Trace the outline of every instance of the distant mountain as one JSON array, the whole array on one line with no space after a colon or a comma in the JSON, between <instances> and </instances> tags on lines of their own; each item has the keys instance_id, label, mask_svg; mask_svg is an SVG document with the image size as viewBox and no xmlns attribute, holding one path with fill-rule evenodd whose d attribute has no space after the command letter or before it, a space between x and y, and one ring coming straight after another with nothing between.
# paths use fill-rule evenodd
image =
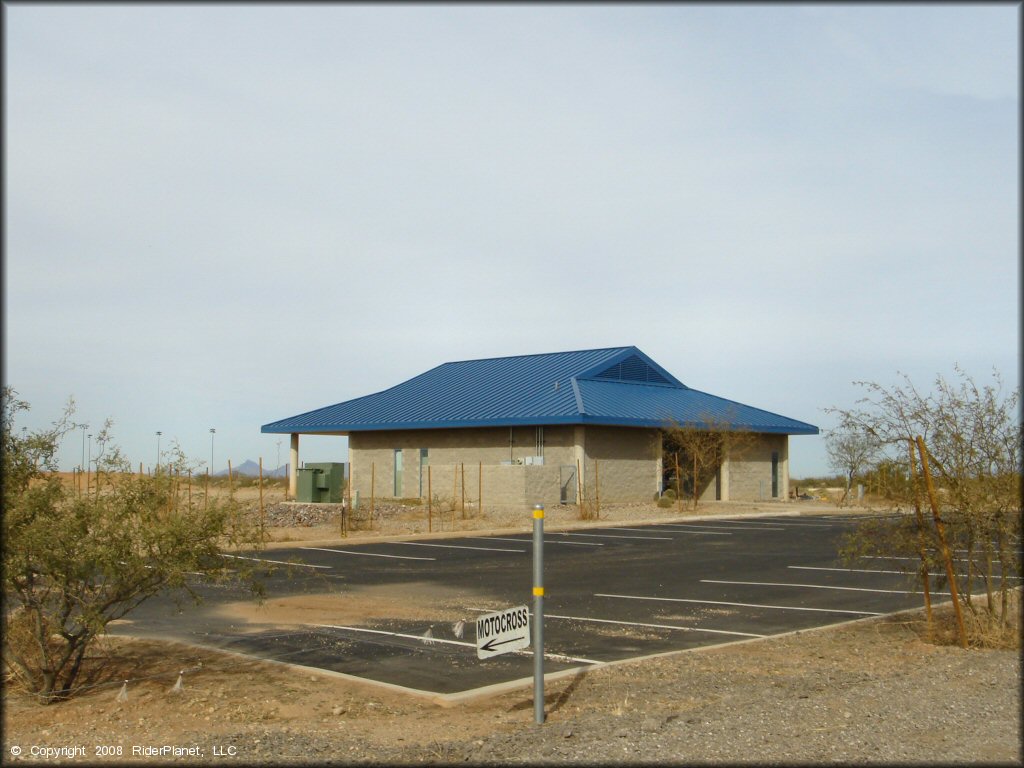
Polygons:
<instances>
[{"instance_id":1,"label":"distant mountain","mask_svg":"<svg viewBox=\"0 0 1024 768\"><path fill-rule=\"evenodd\" d=\"M258 477L260 473L258 462L251 460L247 460L237 466L232 466L231 472L233 476L245 476ZM265 478L287 477L287 464L275 469L270 469L264 465L263 472ZM226 477L228 473L227 467L224 470L214 473L214 477Z\"/></svg>"}]
</instances>

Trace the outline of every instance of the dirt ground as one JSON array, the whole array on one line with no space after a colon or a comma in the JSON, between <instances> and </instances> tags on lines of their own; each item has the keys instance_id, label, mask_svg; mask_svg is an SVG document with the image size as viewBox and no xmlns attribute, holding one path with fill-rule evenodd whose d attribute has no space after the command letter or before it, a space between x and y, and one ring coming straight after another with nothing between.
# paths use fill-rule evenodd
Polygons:
<instances>
[{"instance_id":1,"label":"dirt ground","mask_svg":"<svg viewBox=\"0 0 1024 768\"><path fill-rule=\"evenodd\" d=\"M922 617L907 615L611 665L548 682L545 695L547 723L534 726L531 685L448 705L335 674L172 643L106 637L96 654L109 660L102 675L71 701L43 707L19 691L4 687L3 761L81 762L318 763L635 762L823 762L963 762L1020 764L1020 665L1016 651L971 651L925 643ZM314 622L329 608L332 621L354 622L379 617L428 618L457 618L458 591L427 597L410 584L400 592L371 587L346 604L344 617L314 596L235 605L232 618L288 624ZM420 511L383 506L373 529L350 531L353 538L406 534L422 527ZM705 504L693 514L837 511L834 506L808 503ZM337 541L336 520L322 525L272 528L271 541ZM665 518L679 514L651 504L607 508L602 522ZM521 513L509 517L455 518L456 527L529 530L529 516ZM551 529L581 524L565 509L548 514ZM977 704L954 705L974 690L988 709L979 713ZM957 751L944 742L947 728L961 735ZM963 731L970 729L977 744L964 745Z\"/></svg>"}]
</instances>

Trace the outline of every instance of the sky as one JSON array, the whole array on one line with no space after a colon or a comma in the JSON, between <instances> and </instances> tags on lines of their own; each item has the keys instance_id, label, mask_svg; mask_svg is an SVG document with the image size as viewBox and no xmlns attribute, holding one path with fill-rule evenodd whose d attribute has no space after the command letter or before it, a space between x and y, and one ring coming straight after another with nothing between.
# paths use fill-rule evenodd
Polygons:
<instances>
[{"instance_id":1,"label":"sky","mask_svg":"<svg viewBox=\"0 0 1024 768\"><path fill-rule=\"evenodd\" d=\"M983 383L996 368L1011 388L1019 382L1020 5L679 5L4 4L4 381L32 406L15 427L47 428L73 396L79 429L61 444L61 469L81 464L105 418L130 462L150 467L171 442L214 471L260 458L269 468L288 461L288 437L259 433L264 423L386 389L446 361L635 345L690 387L830 429L830 406L851 407L865 392L855 381L897 384L902 373L923 389L958 364ZM823 435L790 438L790 474L798 479L829 473ZM302 437L301 461L346 461L344 437Z\"/></svg>"}]
</instances>

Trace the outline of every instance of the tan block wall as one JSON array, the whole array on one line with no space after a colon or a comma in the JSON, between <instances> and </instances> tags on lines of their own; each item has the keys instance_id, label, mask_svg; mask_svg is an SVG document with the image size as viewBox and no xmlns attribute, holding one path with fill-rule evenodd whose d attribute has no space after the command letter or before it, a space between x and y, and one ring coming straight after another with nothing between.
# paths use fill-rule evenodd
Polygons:
<instances>
[{"instance_id":1,"label":"tan block wall","mask_svg":"<svg viewBox=\"0 0 1024 768\"><path fill-rule=\"evenodd\" d=\"M728 499L736 501L747 501L768 500L772 499L772 468L771 455L774 450L779 453L779 476L778 499L788 499L789 478L788 465L788 435L757 435L757 441L740 454L730 456L728 468Z\"/></svg>"},{"instance_id":2,"label":"tan block wall","mask_svg":"<svg viewBox=\"0 0 1024 768\"><path fill-rule=\"evenodd\" d=\"M537 455L537 433L535 427L518 427L510 429L496 428L352 433L349 438L352 486L366 502L371 496L371 465L375 498L394 498L394 450L402 449L403 467L401 498L427 498L427 469L423 467L421 484L420 449L427 447L431 489L436 500L462 502L464 474L466 504L475 505L479 500L482 475L483 508L531 507L534 503L559 504L561 465L575 467L579 455L585 496L592 500L595 494L595 480L599 480L602 503L650 501L660 489L660 431L653 429L602 427L547 426L543 434L544 465L509 465L501 462ZM763 499L771 499L771 452L779 452L779 499L788 498L788 437L784 435L760 435L754 445L731 457L721 477L723 497L734 500L758 501L763 486ZM716 500L719 493L714 477L701 491L702 501Z\"/></svg>"},{"instance_id":3,"label":"tan block wall","mask_svg":"<svg viewBox=\"0 0 1024 768\"><path fill-rule=\"evenodd\" d=\"M524 504L528 496L544 493L543 503L557 503L559 499L559 464L575 464L572 427L548 426L543 428L543 444L538 447L536 427L429 430L412 430L349 434L349 453L354 492L358 491L362 499L369 499L372 491L376 498L394 498L394 449L402 449L402 480L400 496L406 498L426 498L428 490L427 466L420 467L420 449L428 449L429 485L434 497L440 500L455 499L461 503L464 477L466 501L477 502L480 493L482 475L484 507ZM544 465L509 465L502 462L538 455L538 448L544 457ZM527 478L532 489L527 493Z\"/></svg>"},{"instance_id":4,"label":"tan block wall","mask_svg":"<svg viewBox=\"0 0 1024 768\"><path fill-rule=\"evenodd\" d=\"M584 431L586 466L582 469L586 496L593 500L595 491L595 480L599 482L600 500L607 503L641 501L651 501L660 489L660 461L661 444L659 431L654 429L625 428L590 426Z\"/></svg>"}]
</instances>

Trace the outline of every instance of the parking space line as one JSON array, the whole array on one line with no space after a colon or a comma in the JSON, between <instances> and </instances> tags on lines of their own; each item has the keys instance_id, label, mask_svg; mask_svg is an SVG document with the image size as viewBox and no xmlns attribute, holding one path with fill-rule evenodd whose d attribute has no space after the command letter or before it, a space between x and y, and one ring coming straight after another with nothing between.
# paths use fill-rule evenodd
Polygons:
<instances>
[{"instance_id":1,"label":"parking space line","mask_svg":"<svg viewBox=\"0 0 1024 768\"><path fill-rule=\"evenodd\" d=\"M788 566L788 568L810 570L841 571L863 573L873 573L894 574L909 575L914 574L914 570L894 570L872 569L856 569L834 568L803 566ZM997 574L993 573L992 578L1008 580L1021 580L1020 576ZM935 571L930 572L930 577L941 578L945 578L946 574L943 570ZM910 560L917 560L919 563L919 558L906 558Z\"/></svg>"},{"instance_id":2,"label":"parking space line","mask_svg":"<svg viewBox=\"0 0 1024 768\"><path fill-rule=\"evenodd\" d=\"M825 571L835 571L846 572L867 573L894 574L908 575L911 572L907 571L874 569L856 569L832 567L799 566L794 565L786 566L791 569ZM936 573L931 575L935 576L940 575Z\"/></svg>"},{"instance_id":3,"label":"parking space line","mask_svg":"<svg viewBox=\"0 0 1024 768\"><path fill-rule=\"evenodd\" d=\"M632 536L622 536L594 534L559 532L554 532L550 535L565 536L571 536L590 537L614 539L636 539L659 540L672 541L671 537Z\"/></svg>"},{"instance_id":4,"label":"parking space line","mask_svg":"<svg viewBox=\"0 0 1024 768\"><path fill-rule=\"evenodd\" d=\"M302 563L274 560L262 558L239 556L220 553L221 558L222 557L237 559L254 560L254 561L293 566L314 568L323 569L331 569L331 566L317 565Z\"/></svg>"},{"instance_id":5,"label":"parking space line","mask_svg":"<svg viewBox=\"0 0 1024 768\"><path fill-rule=\"evenodd\" d=\"M860 556L860 559L875 559L898 560L907 560L920 562L920 557L908 557L886 556L865 556ZM969 558L951 558L956 562L969 562ZM1015 576L1009 576L1003 578L1020 578ZM993 566L1002 564L997 562L993 562Z\"/></svg>"},{"instance_id":6,"label":"parking space line","mask_svg":"<svg viewBox=\"0 0 1024 768\"><path fill-rule=\"evenodd\" d=\"M782 531L787 530L781 526L771 527L753 527L731 526L726 526L695 524L688 523L686 524L663 524L670 527L685 529L691 528L721 530L742 530L759 531L776 530Z\"/></svg>"},{"instance_id":7,"label":"parking space line","mask_svg":"<svg viewBox=\"0 0 1024 768\"><path fill-rule=\"evenodd\" d=\"M650 623L632 622L584 617L570 616L545 613L544 618L600 623L651 628L658 628L689 632L701 632L737 636L761 638L766 637L766 635L733 631L719 630L695 627L686 627L674 625L667 625Z\"/></svg>"},{"instance_id":8,"label":"parking space line","mask_svg":"<svg viewBox=\"0 0 1024 768\"><path fill-rule=\"evenodd\" d=\"M782 522L773 521L741 520L735 520L724 519L715 522L729 523L731 525L742 525L755 524L763 527L772 526L785 528L786 527L833 527L825 523L813 523L801 521L792 521L788 519Z\"/></svg>"},{"instance_id":9,"label":"parking space line","mask_svg":"<svg viewBox=\"0 0 1024 768\"><path fill-rule=\"evenodd\" d=\"M677 602L700 604L723 605L742 607L806 611L814 612L837 613L873 616L883 615L877 612L795 606L786 606L762 604L753 604L736 602L705 600L624 595L595 593L596 597L638 600Z\"/></svg>"},{"instance_id":10,"label":"parking space line","mask_svg":"<svg viewBox=\"0 0 1024 768\"><path fill-rule=\"evenodd\" d=\"M475 550L520 553L525 553L527 550L514 549L492 548L452 545L431 544L420 542L408 542L397 541L393 542L386 542L391 544L402 545L432 547L441 548Z\"/></svg>"},{"instance_id":11,"label":"parking space line","mask_svg":"<svg viewBox=\"0 0 1024 768\"><path fill-rule=\"evenodd\" d=\"M645 532L660 532L683 533L691 533L709 535L732 535L729 533L710 532L702 531L688 531L684 530L676 531L664 531L663 529L647 528L634 528L614 527L607 530ZM667 525L671 524L662 524Z\"/></svg>"},{"instance_id":12,"label":"parking space line","mask_svg":"<svg viewBox=\"0 0 1024 768\"><path fill-rule=\"evenodd\" d=\"M435 637L425 638L421 635L417 635L365 628L336 625L313 624L312 626L350 631L393 636L420 641L425 644L438 643L475 648L477 643L444 639ZM578 657L574 657L552 653L545 653L544 658L553 660L577 662L595 665L603 665L605 662ZM533 655L533 648L526 648L516 652L523 655Z\"/></svg>"},{"instance_id":13,"label":"parking space line","mask_svg":"<svg viewBox=\"0 0 1024 768\"><path fill-rule=\"evenodd\" d=\"M437 558L429 557L403 556L364 552L314 547L299 547L300 549L321 551L354 555L401 559L414 560L422 560L435 561Z\"/></svg>"},{"instance_id":14,"label":"parking space line","mask_svg":"<svg viewBox=\"0 0 1024 768\"><path fill-rule=\"evenodd\" d=\"M532 543L532 541L527 539L495 537L478 537L468 536L464 538L472 540L495 541L506 541L522 543ZM580 546L605 546L601 543L585 542L567 542L555 541L545 538L545 543L550 543Z\"/></svg>"},{"instance_id":15,"label":"parking space line","mask_svg":"<svg viewBox=\"0 0 1024 768\"><path fill-rule=\"evenodd\" d=\"M692 632L700 632L762 638L766 635L693 627L686 627L674 625L666 625L649 623L633 622L585 617L552 614L545 612L544 619L558 619L585 622L601 623L652 628L659 628ZM478 612L488 612L493 609L471 607L467 609ZM530 616L535 615L530 610Z\"/></svg>"},{"instance_id":16,"label":"parking space line","mask_svg":"<svg viewBox=\"0 0 1024 768\"><path fill-rule=\"evenodd\" d=\"M798 566L791 565L787 568L806 570L839 571L847 572L868 573L898 574L905 575L912 573L914 571L900 570L864 569L857 569L830 567ZM998 574L993 574L993 578L1012 579L1020 579L1020 577L1010 575L1006 576ZM931 576L945 576L945 572L932 572ZM919 560L919 558L906 558L913 560Z\"/></svg>"},{"instance_id":17,"label":"parking space line","mask_svg":"<svg viewBox=\"0 0 1024 768\"><path fill-rule=\"evenodd\" d=\"M377 634L403 638L420 641L425 644L432 643L437 643L469 647L475 648L477 644L464 641L449 640L443 638L433 637L425 638L421 635L417 635L358 627L354 627L338 625L314 624L310 626L343 630L364 633Z\"/></svg>"},{"instance_id":18,"label":"parking space line","mask_svg":"<svg viewBox=\"0 0 1024 768\"><path fill-rule=\"evenodd\" d=\"M755 582L700 579L702 583L734 584L739 585L768 586L778 586L853 591L886 593L907 594L920 594L919 592L903 590L876 589L836 586L830 585L820 585L797 583ZM951 593L945 592L932 592L933 595L948 595Z\"/></svg>"}]
</instances>

